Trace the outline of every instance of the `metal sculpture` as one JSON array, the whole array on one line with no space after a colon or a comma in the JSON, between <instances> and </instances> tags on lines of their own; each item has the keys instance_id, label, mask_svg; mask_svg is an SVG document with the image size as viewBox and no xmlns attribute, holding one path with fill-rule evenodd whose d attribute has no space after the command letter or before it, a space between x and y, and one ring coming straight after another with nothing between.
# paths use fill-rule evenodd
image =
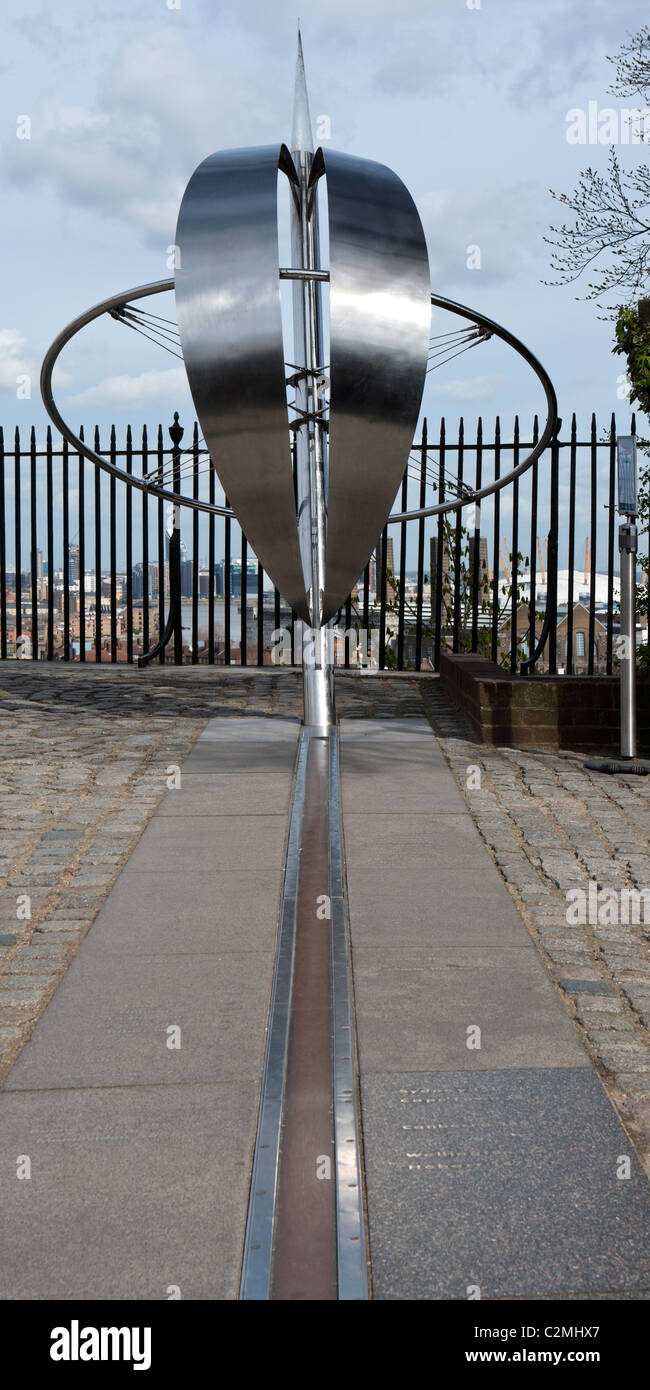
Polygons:
<instances>
[{"instance_id":1,"label":"metal sculpture","mask_svg":"<svg viewBox=\"0 0 650 1390\"><path fill-rule=\"evenodd\" d=\"M44 358L40 384L45 405L56 426L78 452L125 483L171 501L219 515L235 515L263 568L305 625L303 655L305 723L315 730L329 728L333 720L333 689L323 628L342 607L368 560L387 521L421 518L475 503L523 473L543 453L557 426L557 406L551 381L533 354L503 327L431 291L425 237L414 202L398 176L382 164L313 146L301 42L299 37L291 150L285 145L219 152L202 161L190 179L181 202L176 238L180 262L174 278L115 295L79 317L59 335ZM148 334L158 331L183 360L208 451L232 508L182 494L177 456L169 488L156 471L140 480L92 449L69 429L55 405L50 379L60 351L73 335L104 312ZM405 468L418 417L430 349L431 304L468 319L473 328L441 336L462 349L498 336L524 358L541 381L547 400L547 419L536 446L512 471L476 493L465 487L443 502L388 516ZM290 190L292 267L278 266L278 177L287 179ZM136 307L138 301L174 288L179 330ZM280 281L293 280L293 336L290 361L283 334ZM320 265L319 184L327 186L329 269ZM161 649L173 628L172 615L156 651ZM291 437L295 438L295 467L292 471ZM325 361L326 328L329 332L329 361Z\"/></svg>"},{"instance_id":2,"label":"metal sculpture","mask_svg":"<svg viewBox=\"0 0 650 1390\"><path fill-rule=\"evenodd\" d=\"M441 335L443 356L499 336L524 357L545 387L549 415L536 447L507 475L474 494L459 483L456 496L397 518L461 509L518 476L545 450L556 424L553 386L537 360L507 330L431 292L425 238L415 205L398 176L380 164L313 147L301 45L299 41L291 150L284 145L210 155L191 176L181 204L176 240L181 259L175 278L112 297L81 316L53 342L42 367L42 396L55 425L81 455L123 482L175 503L225 516L236 515L261 564L304 623L304 723L298 745L240 1283L241 1299L301 1297L358 1300L369 1297L354 1012L339 786L339 740L324 628L346 601L388 520L408 460L429 360L431 303L469 320L470 327ZM181 493L181 427L176 423L170 489L158 469L140 480L72 434L54 404L50 377L61 348L80 328L105 312L148 336L159 334L184 362L209 454L233 509ZM292 266L278 265L278 178L289 181ZM179 327L137 308L138 300L175 288ZM331 1151L336 1196L332 1204L314 1172L313 1155ZM329 269L320 262L319 185L327 184ZM284 343L280 281L292 281L292 346ZM330 908L328 931L314 933L314 905L323 895ZM177 515L170 551L170 572L179 568L180 535ZM171 604L169 622L156 651L178 627Z\"/></svg>"}]
</instances>

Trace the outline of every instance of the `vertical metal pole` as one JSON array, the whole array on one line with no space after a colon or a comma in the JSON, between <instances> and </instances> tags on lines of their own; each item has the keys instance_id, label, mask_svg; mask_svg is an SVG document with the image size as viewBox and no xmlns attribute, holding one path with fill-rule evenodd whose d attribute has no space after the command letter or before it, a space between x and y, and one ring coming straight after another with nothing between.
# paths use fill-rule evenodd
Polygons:
<instances>
[{"instance_id":1,"label":"vertical metal pole","mask_svg":"<svg viewBox=\"0 0 650 1390\"><path fill-rule=\"evenodd\" d=\"M215 519L214 514L210 513L208 523L208 600L209 604L208 621L208 664L212 665L215 661L215 569ZM209 467L209 501L214 504L215 498L215 468Z\"/></svg>"},{"instance_id":2,"label":"vertical metal pole","mask_svg":"<svg viewBox=\"0 0 650 1390\"><path fill-rule=\"evenodd\" d=\"M499 580L500 560L499 549L500 527L500 501L501 493L498 489L494 494L493 529L493 544L492 619L491 660L496 664L498 658L499 644ZM501 433L500 428L500 417L497 415L495 423L494 448L494 476L495 482L500 476Z\"/></svg>"},{"instance_id":3,"label":"vertical metal pole","mask_svg":"<svg viewBox=\"0 0 650 1390\"><path fill-rule=\"evenodd\" d=\"M617 455L616 450L616 421L614 412L612 412L610 427L609 466L608 531L607 603L606 666L606 674L611 675L613 670L613 628L614 606L614 553L615 531L615 495Z\"/></svg>"},{"instance_id":4,"label":"vertical metal pole","mask_svg":"<svg viewBox=\"0 0 650 1390\"><path fill-rule=\"evenodd\" d=\"M558 421L551 447L550 527L549 531L547 589L547 604L550 615L550 621L548 643L548 674L557 675L557 620L558 598L558 542L559 520L559 430L562 421Z\"/></svg>"},{"instance_id":5,"label":"vertical metal pole","mask_svg":"<svg viewBox=\"0 0 650 1390\"><path fill-rule=\"evenodd\" d=\"M575 553L576 497L577 433L577 423L575 412L572 417L570 439L569 517L567 623L565 674L569 675L573 674L574 616L574 587Z\"/></svg>"},{"instance_id":6,"label":"vertical metal pole","mask_svg":"<svg viewBox=\"0 0 650 1390\"><path fill-rule=\"evenodd\" d=\"M78 486L78 518L79 550L79 661L85 663L86 655L86 615L85 592L85 567L86 563L85 548L85 458L79 453L78 460L79 473ZM79 431L79 439L84 440L83 425Z\"/></svg>"},{"instance_id":7,"label":"vertical metal pole","mask_svg":"<svg viewBox=\"0 0 650 1390\"><path fill-rule=\"evenodd\" d=\"M537 462L533 465L531 484L531 520L529 562L529 646L528 657L532 656L536 647L536 593L537 547L538 503L538 467ZM537 443L539 431L539 424L537 414L534 419L533 434L533 447ZM528 673L533 674L532 665Z\"/></svg>"},{"instance_id":8,"label":"vertical metal pole","mask_svg":"<svg viewBox=\"0 0 650 1390\"><path fill-rule=\"evenodd\" d=\"M442 593L443 581L444 516L441 512L438 517L436 572L435 605L434 636L434 669L439 672L442 640L442 625L443 597ZM442 416L440 425L439 444L438 489L438 496L440 501L445 501L445 473L446 431L445 420ZM454 602L458 599L455 593Z\"/></svg>"},{"instance_id":9,"label":"vertical metal pole","mask_svg":"<svg viewBox=\"0 0 650 1390\"><path fill-rule=\"evenodd\" d=\"M70 594L69 519L69 464L68 441L64 438L62 448L62 502L63 516L62 520L63 532L63 616L64 638L64 661L70 661Z\"/></svg>"},{"instance_id":10,"label":"vertical metal pole","mask_svg":"<svg viewBox=\"0 0 650 1390\"><path fill-rule=\"evenodd\" d=\"M620 663L620 700L621 758L635 758L637 750L636 702L636 621L635 617L637 530L634 520L630 518L619 526L619 538L621 598L621 633L622 637Z\"/></svg>"},{"instance_id":11,"label":"vertical metal pole","mask_svg":"<svg viewBox=\"0 0 650 1390\"><path fill-rule=\"evenodd\" d=\"M596 597L596 564L597 542L597 526L598 450L596 417L594 412L592 416L591 429L591 551L588 641L588 661L587 670L589 675L594 675L595 619Z\"/></svg>"},{"instance_id":12,"label":"vertical metal pole","mask_svg":"<svg viewBox=\"0 0 650 1390\"><path fill-rule=\"evenodd\" d=\"M198 610L199 588L199 511L194 508L192 520L192 653L191 660L192 664L198 664ZM194 425L192 446L193 464L193 496L198 499L199 495L199 454L198 425L196 421Z\"/></svg>"},{"instance_id":13,"label":"vertical metal pole","mask_svg":"<svg viewBox=\"0 0 650 1390\"><path fill-rule=\"evenodd\" d=\"M37 490L36 445L35 429L33 425L30 434L30 543L31 565L31 617L32 639L32 659L37 661L39 657L38 604L37 558Z\"/></svg>"},{"instance_id":14,"label":"vertical metal pole","mask_svg":"<svg viewBox=\"0 0 650 1390\"><path fill-rule=\"evenodd\" d=\"M182 637L181 563L180 505L173 503L173 525L169 550L170 612L173 621L174 641L174 664L181 665L183 660ZM179 414L175 411L173 422L168 428L173 448L172 454L174 491L179 494L181 490L181 466L180 445L185 430L179 424ZM159 569L162 577L163 569L162 563ZM164 661L164 651L160 659Z\"/></svg>"},{"instance_id":15,"label":"vertical metal pole","mask_svg":"<svg viewBox=\"0 0 650 1390\"><path fill-rule=\"evenodd\" d=\"M53 452L51 427L48 427L46 439L46 514L48 574L47 587L47 660L52 662L54 654L54 549L53 526Z\"/></svg>"},{"instance_id":16,"label":"vertical metal pole","mask_svg":"<svg viewBox=\"0 0 650 1390\"><path fill-rule=\"evenodd\" d=\"M15 568L16 610L16 658L23 657L22 645L22 531L21 508L21 445L19 427L16 425L14 440L14 546Z\"/></svg>"},{"instance_id":17,"label":"vertical metal pole","mask_svg":"<svg viewBox=\"0 0 650 1390\"><path fill-rule=\"evenodd\" d=\"M94 482L94 547L95 581L95 661L101 664L102 656L102 641L101 574L102 552L101 542L102 512L101 508L102 500L101 485L102 471L96 467ZM100 444L99 427L95 426L94 445L96 452L100 452Z\"/></svg>"},{"instance_id":18,"label":"vertical metal pole","mask_svg":"<svg viewBox=\"0 0 650 1390\"><path fill-rule=\"evenodd\" d=\"M5 525L6 521L5 508L5 471L4 434L2 426L0 426L0 659L6 659L7 653L6 589L6 540Z\"/></svg>"},{"instance_id":19,"label":"vertical metal pole","mask_svg":"<svg viewBox=\"0 0 650 1390\"><path fill-rule=\"evenodd\" d=\"M115 477L111 475L109 487L109 544L110 566L110 659L112 663L117 663L117 580L116 557L116 484ZM115 466L117 455L117 449L115 425L112 425L110 436L110 460Z\"/></svg>"},{"instance_id":20,"label":"vertical metal pole","mask_svg":"<svg viewBox=\"0 0 650 1390\"><path fill-rule=\"evenodd\" d=\"M327 473L325 434L321 421L326 402L325 395L321 290L320 282L306 278L295 281L293 289L294 359L298 369L294 380L297 408L296 433L296 462L298 535L306 589L309 600L311 628L304 628L302 657L305 726L314 730L326 731L335 723L333 677L322 621L322 604L325 570ZM310 118L303 70L299 64L296 87L292 155L299 179L298 187L293 190L291 209L291 241L294 267L306 270L319 268L318 188L309 184L313 155Z\"/></svg>"},{"instance_id":21,"label":"vertical metal pole","mask_svg":"<svg viewBox=\"0 0 650 1390\"><path fill-rule=\"evenodd\" d=\"M513 485L512 524L512 539L510 560L511 572L510 578L511 598L511 636L510 669L513 674L517 672L518 656L518 604L517 600L518 586L518 549L519 545L518 534L519 506L519 479L515 478ZM519 462L519 444L520 436L518 415L515 415L513 438L513 467L516 468Z\"/></svg>"},{"instance_id":22,"label":"vertical metal pole","mask_svg":"<svg viewBox=\"0 0 650 1390\"><path fill-rule=\"evenodd\" d=\"M149 532L148 495L146 489L142 493L142 582L143 586L142 599L142 653L146 653L149 648L149 588L150 584L149 565ZM148 438L146 425L143 425L141 462L143 476L148 470Z\"/></svg>"},{"instance_id":23,"label":"vertical metal pole","mask_svg":"<svg viewBox=\"0 0 650 1390\"><path fill-rule=\"evenodd\" d=\"M415 668L417 672L421 669L422 659L423 599L425 538L425 518L420 518L418 525L417 593L416 602L416 627ZM427 418L424 417L422 427L420 458L420 469L419 506L424 508L426 501L426 492L428 453L428 431ZM433 614L433 574L430 574L430 627ZM364 585L364 625L367 629L367 619L365 615L366 593Z\"/></svg>"},{"instance_id":24,"label":"vertical metal pole","mask_svg":"<svg viewBox=\"0 0 650 1390\"><path fill-rule=\"evenodd\" d=\"M132 516L132 488L127 485L125 501L125 521L126 607L126 623L127 627L126 636L127 664L131 664L133 660L133 573ZM133 469L133 454L132 431L129 423L127 427L126 440L126 472L131 475Z\"/></svg>"},{"instance_id":25,"label":"vertical metal pole","mask_svg":"<svg viewBox=\"0 0 650 1390\"><path fill-rule=\"evenodd\" d=\"M475 506L472 565L472 628L471 651L475 654L478 650L478 624L479 602L479 586L481 590L481 604L483 600L483 578L480 565L480 534L481 506L479 502ZM482 461L483 435L482 418L478 417L476 447L476 491L480 491L482 480Z\"/></svg>"},{"instance_id":26,"label":"vertical metal pole","mask_svg":"<svg viewBox=\"0 0 650 1390\"><path fill-rule=\"evenodd\" d=\"M452 650L455 655L461 651L461 636L462 580L461 576L463 519L462 508L456 512L455 524L453 597L453 624ZM464 420L462 416L459 421L457 452L457 476L459 488L463 481L464 459ZM443 578L438 588L442 600L442 584L444 580L444 536L445 518L442 514L439 519L438 536L438 572ZM465 636L465 628L463 624L463 644Z\"/></svg>"},{"instance_id":27,"label":"vertical metal pole","mask_svg":"<svg viewBox=\"0 0 650 1390\"><path fill-rule=\"evenodd\" d=\"M165 629L165 541L164 506L163 501L159 497L157 512L158 590L158 638L157 647L160 646L160 640ZM159 423L157 437L157 455L159 480L164 480L164 450L162 426ZM161 645L158 659L160 664L165 664L165 650ZM170 605L172 592L171 581L171 554L172 548L170 543L170 561L169 565L170 585Z\"/></svg>"}]
</instances>

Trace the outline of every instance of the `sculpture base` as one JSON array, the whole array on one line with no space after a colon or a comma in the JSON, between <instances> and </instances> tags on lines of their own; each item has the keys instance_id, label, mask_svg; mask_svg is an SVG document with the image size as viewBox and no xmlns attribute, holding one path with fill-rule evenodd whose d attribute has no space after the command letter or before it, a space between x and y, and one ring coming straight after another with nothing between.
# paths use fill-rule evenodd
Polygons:
<instances>
[{"instance_id":1,"label":"sculpture base","mask_svg":"<svg viewBox=\"0 0 650 1390\"><path fill-rule=\"evenodd\" d=\"M326 735L336 726L333 673L331 666L319 667L303 667L304 726L311 733L317 735Z\"/></svg>"}]
</instances>

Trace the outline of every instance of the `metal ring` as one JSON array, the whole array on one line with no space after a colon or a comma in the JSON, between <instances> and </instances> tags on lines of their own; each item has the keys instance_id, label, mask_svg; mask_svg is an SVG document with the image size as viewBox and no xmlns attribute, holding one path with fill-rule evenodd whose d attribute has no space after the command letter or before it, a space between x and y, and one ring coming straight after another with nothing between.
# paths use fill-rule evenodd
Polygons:
<instances>
[{"instance_id":1,"label":"metal ring","mask_svg":"<svg viewBox=\"0 0 650 1390\"><path fill-rule=\"evenodd\" d=\"M165 489L125 471L91 448L69 428L58 411L52 391L52 372L62 349L81 329L104 313L124 307L128 302L174 289L174 279L167 279L140 286L105 299L73 320L56 338L46 353L41 369L40 388L46 411L62 436L67 439L75 451L103 470L127 485L175 504L220 516L234 517L234 510ZM431 303L482 327L514 349L531 367L544 389L547 403L547 420L539 441L519 465L481 490L467 495L461 500L445 501L429 507L391 514L386 524L419 519L452 511L459 511L502 489L528 470L544 451L553 437L558 423L558 407L555 391L549 376L535 355L513 334L491 319L451 300L432 294Z\"/></svg>"},{"instance_id":2,"label":"metal ring","mask_svg":"<svg viewBox=\"0 0 650 1390\"><path fill-rule=\"evenodd\" d=\"M141 286L108 298L86 311L68 325L56 338L46 353L41 369L40 388L46 411L62 436L67 439L75 451L103 470L127 485L175 504L188 506L195 510L227 517L234 517L234 510L168 490L136 476L120 468L91 448L70 429L61 416L55 403L52 388L52 375L55 364L63 348L72 337L89 323L112 310L122 308L129 302L174 289L174 279L168 279Z\"/></svg>"},{"instance_id":3,"label":"metal ring","mask_svg":"<svg viewBox=\"0 0 650 1390\"><path fill-rule=\"evenodd\" d=\"M386 524L423 518L451 511L459 511L469 505L474 505L485 497L500 490L522 475L542 454L554 436L558 423L558 406L555 391L549 376L535 355L513 334L494 321L454 301L432 294L430 303L467 319L498 337L515 350L531 367L544 389L547 403L547 417L544 429L538 442L522 462L502 478L494 480L490 485L459 500L442 502L430 507L390 514Z\"/></svg>"}]
</instances>

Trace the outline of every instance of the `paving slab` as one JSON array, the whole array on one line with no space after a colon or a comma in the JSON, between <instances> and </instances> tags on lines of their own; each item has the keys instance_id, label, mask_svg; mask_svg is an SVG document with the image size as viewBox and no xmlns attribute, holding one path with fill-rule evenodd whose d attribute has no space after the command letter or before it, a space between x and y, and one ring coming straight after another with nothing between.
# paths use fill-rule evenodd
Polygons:
<instances>
[{"instance_id":1,"label":"paving slab","mask_svg":"<svg viewBox=\"0 0 650 1390\"><path fill-rule=\"evenodd\" d=\"M407 903L409 873L425 872L434 891L438 871L455 870L460 890L465 882L480 882L484 876L498 881L499 876L483 845L466 808L459 808L457 814L436 810L418 812L389 810L378 810L376 814L358 815L348 819L345 826L345 840L348 862L353 866L362 865L365 871L377 869L384 878L389 864L398 865Z\"/></svg>"},{"instance_id":2,"label":"paving slab","mask_svg":"<svg viewBox=\"0 0 650 1390\"><path fill-rule=\"evenodd\" d=\"M33 1178L12 1183L5 1207L4 1236L13 1243L4 1264L5 1297L121 1299L167 1298L169 1285L179 1285L182 1298L236 1298L275 948L284 845L298 729L297 721L281 720L272 738L269 719L213 720L190 755L182 766L181 788L167 790L164 800L174 813L153 816L0 1093L0 1124L12 1172L19 1153L31 1156ZM244 771L252 778L225 814L223 800ZM224 786L223 761L230 767Z\"/></svg>"},{"instance_id":3,"label":"paving slab","mask_svg":"<svg viewBox=\"0 0 650 1390\"><path fill-rule=\"evenodd\" d=\"M498 1068L590 1066L589 1059L532 946L515 947L427 948L358 946L352 918L353 956L361 1075L409 1070L451 1070L472 1071ZM480 1037L467 1031L480 1027ZM468 1046L468 1040L481 1046Z\"/></svg>"},{"instance_id":4,"label":"paving slab","mask_svg":"<svg viewBox=\"0 0 650 1390\"><path fill-rule=\"evenodd\" d=\"M234 728L232 717L216 717L210 720L201 734L202 747L206 742L218 740L230 744L235 740L238 744L261 741L267 743L288 742L295 746L300 730L301 722L299 718L267 717L258 717L248 714L243 728ZM242 723L238 715L237 722Z\"/></svg>"},{"instance_id":5,"label":"paving slab","mask_svg":"<svg viewBox=\"0 0 650 1390\"><path fill-rule=\"evenodd\" d=\"M226 870L208 870L194 877L189 895L187 879L175 869L160 871L144 870L136 875L121 875L116 882L105 905L84 942L84 961L99 955L116 954L122 956L196 954L230 951L274 951L277 915L282 882L282 867L277 864L263 875L231 867ZM161 913L161 895L166 909Z\"/></svg>"},{"instance_id":6,"label":"paving slab","mask_svg":"<svg viewBox=\"0 0 650 1390\"><path fill-rule=\"evenodd\" d=\"M466 1299L478 1287L481 1299L646 1296L650 1286L650 1187L593 1069L548 1069L541 1067L526 1070L467 1073L417 1072L362 1078L362 1107L374 1297L381 1300ZM619 1178L622 1155L629 1157L630 1178Z\"/></svg>"},{"instance_id":7,"label":"paving slab","mask_svg":"<svg viewBox=\"0 0 650 1390\"><path fill-rule=\"evenodd\" d=\"M267 771L281 769L292 772L295 756L295 743L287 738L276 740L257 738L253 740L238 739L234 736L230 741L220 737L202 741L200 748L196 745L183 764L183 772L187 775L202 775L228 772L242 775L263 774ZM239 721L230 721L235 728Z\"/></svg>"},{"instance_id":8,"label":"paving slab","mask_svg":"<svg viewBox=\"0 0 650 1390\"><path fill-rule=\"evenodd\" d=\"M266 815L274 813L286 814L290 798L292 765L283 770L259 773L248 773L246 777L241 777L238 772L218 773L189 773L183 768L181 784L162 799L154 815L159 818L185 818L197 816L228 817L245 814Z\"/></svg>"},{"instance_id":9,"label":"paving slab","mask_svg":"<svg viewBox=\"0 0 650 1390\"><path fill-rule=\"evenodd\" d=\"M430 869L409 870L407 881L397 872L387 880L384 874L379 880L375 869L362 867L364 858L355 854L349 868L349 901L357 948L430 947L525 946L521 918L510 896L503 893L503 883L495 870L469 879L465 875L460 883L457 871L433 863Z\"/></svg>"},{"instance_id":10,"label":"paving slab","mask_svg":"<svg viewBox=\"0 0 650 1390\"><path fill-rule=\"evenodd\" d=\"M138 956L100 955L86 956L83 947L4 1085L6 1090L41 1090L45 1088L112 1087L123 1085L157 1085L234 1080L258 1081L262 1065L265 1021L273 964L273 953L251 952L193 955L186 954ZM180 1047L169 1047L170 1028L180 1028Z\"/></svg>"},{"instance_id":11,"label":"paving slab","mask_svg":"<svg viewBox=\"0 0 650 1390\"><path fill-rule=\"evenodd\" d=\"M109 1090L52 1090L3 1093L0 1098L3 1186L0 1231L0 1298L4 1300L166 1300L171 1286L178 1286L182 1299L213 1300L236 1298L250 1166L250 1140L256 1118L257 1086L252 1081L226 1085L177 1085L120 1087ZM16 1177L18 1155L27 1155L32 1166L30 1179Z\"/></svg>"},{"instance_id":12,"label":"paving slab","mask_svg":"<svg viewBox=\"0 0 650 1390\"><path fill-rule=\"evenodd\" d=\"M344 815L348 818L357 814L372 815L383 811L433 814L437 812L466 814L467 809L459 790L449 775L444 759L432 757L430 737L428 743L418 739L413 743L391 744L386 747L376 741L371 740L342 744L341 765L344 774L342 800Z\"/></svg>"},{"instance_id":13,"label":"paving slab","mask_svg":"<svg viewBox=\"0 0 650 1390\"><path fill-rule=\"evenodd\" d=\"M650 1289L650 1190L641 1166L538 953L515 902L485 845L433 736L430 749L419 727L392 735L389 721L377 720L375 737L343 727L342 780L360 1071L369 1232L375 1298L411 1299L647 1297ZM536 870L523 860L518 869L522 890L537 885ZM630 1158L630 1178L617 1178L622 1155ZM464 772L463 753L453 748L457 778ZM519 853L508 830L507 845ZM475 761L468 746L467 767Z\"/></svg>"},{"instance_id":14,"label":"paving slab","mask_svg":"<svg viewBox=\"0 0 650 1390\"><path fill-rule=\"evenodd\" d=\"M168 870L175 861L185 878L199 876L206 871L225 870L237 863L243 873L255 873L262 884L267 871L273 873L282 859L287 814L279 813L274 815L236 815L216 819L211 816L195 817L186 825L171 818L155 817L124 867L123 874L129 878L143 871L156 872Z\"/></svg>"}]
</instances>

